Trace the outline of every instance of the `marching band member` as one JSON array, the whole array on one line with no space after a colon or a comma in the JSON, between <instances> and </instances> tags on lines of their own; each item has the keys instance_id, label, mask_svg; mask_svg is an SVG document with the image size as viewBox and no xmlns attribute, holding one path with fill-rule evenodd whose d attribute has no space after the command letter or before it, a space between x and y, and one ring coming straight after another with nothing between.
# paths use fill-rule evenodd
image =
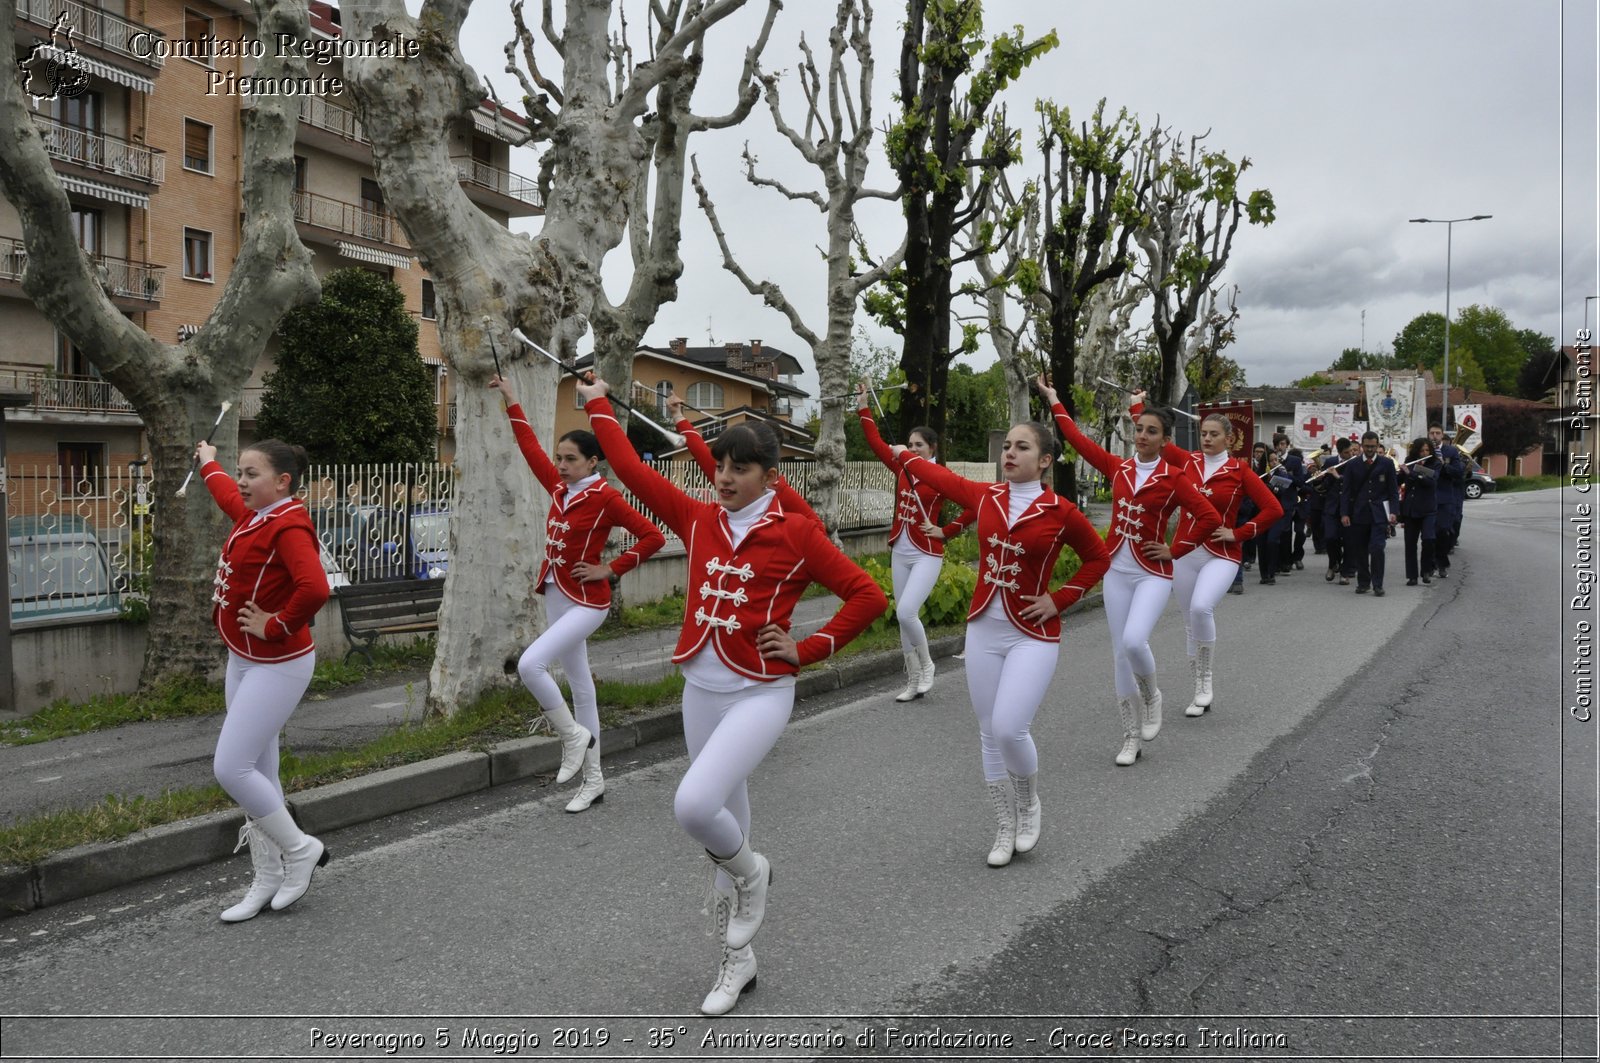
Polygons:
<instances>
[{"instance_id":1,"label":"marching band member","mask_svg":"<svg viewBox=\"0 0 1600 1063\"><path fill-rule=\"evenodd\" d=\"M1105 541L1113 559L1104 579L1104 597L1115 662L1115 686L1125 739L1114 761L1120 766L1132 766L1141 753L1140 741L1154 740L1161 728L1162 696L1157 683L1157 667L1148 639L1172 590L1172 561L1196 549L1221 523L1218 512L1183 471L1162 461L1161 450L1170 441L1170 415L1146 407L1135 420L1135 459L1121 459L1110 454L1082 432L1061 405L1054 390L1042 375L1036 383L1068 443L1111 482L1114 509ZM1189 537L1175 539L1170 548L1166 541L1168 518L1180 504L1194 515L1194 522L1183 526Z\"/></svg>"},{"instance_id":2,"label":"marching band member","mask_svg":"<svg viewBox=\"0 0 1600 1063\"><path fill-rule=\"evenodd\" d=\"M759 423L728 427L711 446L717 461L717 503L697 502L639 460L612 412L604 380L576 386L603 450L618 478L685 543L690 577L683 626L673 658L684 674L683 719L690 764L675 794L675 817L717 866L714 912L723 951L717 981L701 1005L704 1014L725 1014L755 982L756 962L750 943L763 922L772 870L768 858L751 849L747 779L779 739L793 709L795 672L802 666L825 658L859 634L888 606L875 582L835 546L817 521L791 513L773 491L781 447L769 426ZM839 611L821 630L797 643L788 633L793 607L813 581L822 583L844 601Z\"/></svg>"},{"instance_id":3,"label":"marching band member","mask_svg":"<svg viewBox=\"0 0 1600 1063\"><path fill-rule=\"evenodd\" d=\"M1279 457L1279 463L1271 472L1266 482L1279 503L1282 515L1269 527L1262 565L1262 584L1274 584L1278 575L1285 575L1293 572L1297 515L1304 479L1302 454L1298 449L1290 448ZM1300 544L1303 553L1303 537Z\"/></svg>"},{"instance_id":4,"label":"marching band member","mask_svg":"<svg viewBox=\"0 0 1600 1063\"><path fill-rule=\"evenodd\" d=\"M315 530L304 505L293 497L309 468L305 449L272 439L257 443L238 454L238 478L229 477L215 459L218 450L203 439L194 450L204 482L218 506L234 523L219 557L212 598L214 623L228 651L225 684L226 713L214 755L213 771L219 784L247 812L238 845L250 847L254 881L243 899L220 914L224 922L250 920L270 903L273 910L288 908L308 890L315 869L327 863L330 855L321 841L302 832L287 808L279 775L278 736L309 685L315 666L315 649L309 624L330 595Z\"/></svg>"},{"instance_id":5,"label":"marching band member","mask_svg":"<svg viewBox=\"0 0 1600 1063\"><path fill-rule=\"evenodd\" d=\"M1361 438L1362 457L1345 466L1340 501L1340 517L1345 535L1345 576L1354 575L1357 580L1356 594L1366 594L1370 590L1378 597L1383 597L1384 555L1388 535L1397 518L1398 499L1395 464L1382 450L1377 433L1369 430Z\"/></svg>"},{"instance_id":6,"label":"marching band member","mask_svg":"<svg viewBox=\"0 0 1600 1063\"><path fill-rule=\"evenodd\" d=\"M1273 493L1242 459L1230 456L1233 426L1225 415L1211 412L1199 424L1200 451L1194 454L1170 442L1161 451L1162 457L1197 483L1221 518L1221 524L1203 540L1190 526L1198 522L1194 512L1185 508L1174 537L1178 541L1201 541L1204 549L1192 550L1173 561L1173 584L1184 619L1188 656L1194 681L1194 696L1185 713L1190 717L1202 716L1213 703L1213 667L1216 639L1215 608L1239 572L1242 544L1255 538L1281 518L1283 508ZM1140 415L1144 392L1134 392L1132 416ZM1254 511L1244 522L1238 519L1247 500Z\"/></svg>"},{"instance_id":7,"label":"marching band member","mask_svg":"<svg viewBox=\"0 0 1600 1063\"><path fill-rule=\"evenodd\" d=\"M1043 825L1037 786L1039 757L1029 730L1055 670L1059 652L1060 614L1104 576L1110 557L1093 526L1073 504L1054 493L1042 483L1056 456L1056 442L1046 426L1026 421L1009 429L1002 452L1003 483L978 483L956 475L908 447L894 446L891 453L911 484L927 484L975 514L980 547L979 576L969 611L965 653L968 690L978 722L982 769L997 821L997 833L986 863L991 867L1006 866L1014 854L1033 850ZM1053 593L1047 585L1063 544L1071 546L1079 556L1080 570Z\"/></svg>"},{"instance_id":8,"label":"marching band member","mask_svg":"<svg viewBox=\"0 0 1600 1063\"><path fill-rule=\"evenodd\" d=\"M591 432L569 431L558 440L552 464L506 381L495 374L488 385L501 391L520 451L551 500L546 527L546 555L537 579L537 593L543 594L548 626L520 656L517 672L561 741L562 759L556 782L565 783L582 769L581 786L564 810L576 814L603 800L605 788L601 769L600 724L594 679L589 665L586 641L607 618L611 600L611 580L633 569L666 545L663 534L598 473L600 448ZM612 528L619 525L636 537L636 543L607 566L600 561ZM572 692L573 706L570 711L550 670L559 660Z\"/></svg>"},{"instance_id":9,"label":"marching band member","mask_svg":"<svg viewBox=\"0 0 1600 1063\"><path fill-rule=\"evenodd\" d=\"M1404 528L1404 558L1407 586L1417 586L1419 577L1424 584L1430 584L1435 562L1436 519L1438 504L1436 488L1438 484L1440 463L1432 444L1426 437L1419 437L1410 444L1405 463L1396 468L1400 486L1399 514ZM1420 564L1418 546L1419 537L1421 541Z\"/></svg>"},{"instance_id":10,"label":"marching band member","mask_svg":"<svg viewBox=\"0 0 1600 1063\"><path fill-rule=\"evenodd\" d=\"M1339 519L1339 498L1342 488L1340 465L1350 457L1350 451L1354 445L1349 438L1335 439L1335 454L1323 459L1321 472L1313 486L1324 495L1323 520L1323 536L1328 559L1325 581L1331 582L1338 576L1341 585L1348 585L1348 577L1343 574L1343 562L1344 554L1342 529Z\"/></svg>"},{"instance_id":11,"label":"marching band member","mask_svg":"<svg viewBox=\"0 0 1600 1063\"><path fill-rule=\"evenodd\" d=\"M889 538L895 607L907 677L906 687L894 698L899 703L920 698L932 688L936 667L929 651L927 635L919 614L942 569L945 539L959 532L976 518L971 508L964 509L954 522L940 526L936 535L924 529L938 522L945 496L930 482L914 478L910 470L897 462L891 448L884 443L867 402L868 388L865 379L858 383L858 416L869 448L896 475L896 504ZM920 426L911 429L906 447L929 464L937 464L938 435L931 428Z\"/></svg>"},{"instance_id":12,"label":"marching band member","mask_svg":"<svg viewBox=\"0 0 1600 1063\"><path fill-rule=\"evenodd\" d=\"M1458 538L1463 517L1467 471L1462 451L1455 443L1445 438L1442 425L1434 423L1429 425L1428 436L1440 461L1440 473L1436 489L1437 499L1435 556L1435 574L1440 578L1446 578Z\"/></svg>"}]
</instances>

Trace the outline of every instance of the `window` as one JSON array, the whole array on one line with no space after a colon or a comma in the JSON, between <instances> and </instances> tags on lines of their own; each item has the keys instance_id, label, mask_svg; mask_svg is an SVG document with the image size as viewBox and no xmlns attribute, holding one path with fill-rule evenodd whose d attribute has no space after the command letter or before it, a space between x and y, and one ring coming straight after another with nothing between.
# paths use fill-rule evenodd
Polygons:
<instances>
[{"instance_id":1,"label":"window","mask_svg":"<svg viewBox=\"0 0 1600 1063\"><path fill-rule=\"evenodd\" d=\"M183 163L185 169L208 174L213 173L212 157L213 137L213 127L205 123L186 118L184 124L185 129Z\"/></svg>"},{"instance_id":2,"label":"window","mask_svg":"<svg viewBox=\"0 0 1600 1063\"><path fill-rule=\"evenodd\" d=\"M294 182L293 189L297 192L304 192L306 188L307 162L305 157L296 155L294 159Z\"/></svg>"},{"instance_id":3,"label":"window","mask_svg":"<svg viewBox=\"0 0 1600 1063\"><path fill-rule=\"evenodd\" d=\"M722 410L724 404L723 387L719 383L704 381L690 385L686 399L688 404L707 412L716 412Z\"/></svg>"},{"instance_id":4,"label":"window","mask_svg":"<svg viewBox=\"0 0 1600 1063\"><path fill-rule=\"evenodd\" d=\"M60 490L63 496L78 497L97 497L102 495L105 481L106 443L63 442L58 444L58 460L60 480Z\"/></svg>"},{"instance_id":5,"label":"window","mask_svg":"<svg viewBox=\"0 0 1600 1063\"><path fill-rule=\"evenodd\" d=\"M665 413L667 410L667 397L672 391L672 381L668 380L662 380L657 383L654 390L657 398L657 409L659 413Z\"/></svg>"},{"instance_id":6,"label":"window","mask_svg":"<svg viewBox=\"0 0 1600 1063\"><path fill-rule=\"evenodd\" d=\"M363 178L361 184L362 211L360 216L359 235L375 240L386 241L388 237L383 195L380 187L375 180Z\"/></svg>"},{"instance_id":7,"label":"window","mask_svg":"<svg viewBox=\"0 0 1600 1063\"><path fill-rule=\"evenodd\" d=\"M434 283L430 280L422 279L421 307L421 318L429 320L436 320L436 312Z\"/></svg>"},{"instance_id":8,"label":"window","mask_svg":"<svg viewBox=\"0 0 1600 1063\"><path fill-rule=\"evenodd\" d=\"M71 98L58 98L50 101L50 114L53 119L67 127L92 133L98 133L101 128L101 115L103 110L101 93L87 92Z\"/></svg>"},{"instance_id":9,"label":"window","mask_svg":"<svg viewBox=\"0 0 1600 1063\"><path fill-rule=\"evenodd\" d=\"M65 336L57 331L56 338L56 371L58 376L66 378L79 378L100 379L99 372L90 360Z\"/></svg>"},{"instance_id":10,"label":"window","mask_svg":"<svg viewBox=\"0 0 1600 1063\"><path fill-rule=\"evenodd\" d=\"M98 210L74 207L70 215L70 223L81 247L92 255L98 255L101 244L102 213Z\"/></svg>"},{"instance_id":11,"label":"window","mask_svg":"<svg viewBox=\"0 0 1600 1063\"><path fill-rule=\"evenodd\" d=\"M211 65L212 49L211 39L212 33L212 21L208 16L185 8L183 56L207 66Z\"/></svg>"},{"instance_id":12,"label":"window","mask_svg":"<svg viewBox=\"0 0 1600 1063\"><path fill-rule=\"evenodd\" d=\"M211 246L211 233L200 230L184 228L184 277L191 279L208 281L212 279Z\"/></svg>"}]
</instances>

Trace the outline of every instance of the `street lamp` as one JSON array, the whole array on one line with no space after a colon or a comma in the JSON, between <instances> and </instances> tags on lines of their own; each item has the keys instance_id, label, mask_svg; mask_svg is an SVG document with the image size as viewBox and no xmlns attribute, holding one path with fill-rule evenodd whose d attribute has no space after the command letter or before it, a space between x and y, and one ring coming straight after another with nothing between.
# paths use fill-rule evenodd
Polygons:
<instances>
[{"instance_id":1,"label":"street lamp","mask_svg":"<svg viewBox=\"0 0 1600 1063\"><path fill-rule=\"evenodd\" d=\"M1442 223L1447 225L1447 274L1445 328L1445 344L1443 372L1443 385L1441 425L1445 431L1449 433L1451 421L1449 399L1450 346L1449 341L1450 319L1450 288L1451 248L1453 233L1453 224L1457 223L1490 219L1492 215L1476 215L1471 217L1452 219L1438 219L1418 218L1408 219L1412 223Z\"/></svg>"}]
</instances>

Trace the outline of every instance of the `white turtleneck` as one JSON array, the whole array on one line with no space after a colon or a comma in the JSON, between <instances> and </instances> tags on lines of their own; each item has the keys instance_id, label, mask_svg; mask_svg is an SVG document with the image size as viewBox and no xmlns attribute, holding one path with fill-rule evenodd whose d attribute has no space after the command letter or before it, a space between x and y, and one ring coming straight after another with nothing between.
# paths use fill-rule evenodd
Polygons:
<instances>
[{"instance_id":1,"label":"white turtleneck","mask_svg":"<svg viewBox=\"0 0 1600 1063\"><path fill-rule=\"evenodd\" d=\"M1020 482L1009 483L1009 499L1008 528L1014 525L1023 513L1043 493L1043 485L1041 481Z\"/></svg>"},{"instance_id":2,"label":"white turtleneck","mask_svg":"<svg viewBox=\"0 0 1600 1063\"><path fill-rule=\"evenodd\" d=\"M760 497L737 511L726 511L729 523L734 547L737 548L753 526L765 515L776 494L769 488Z\"/></svg>"},{"instance_id":3,"label":"white turtleneck","mask_svg":"<svg viewBox=\"0 0 1600 1063\"><path fill-rule=\"evenodd\" d=\"M1230 456L1227 450L1214 455L1210 454L1203 455L1204 459L1203 481L1208 480L1226 463Z\"/></svg>"},{"instance_id":4,"label":"white turtleneck","mask_svg":"<svg viewBox=\"0 0 1600 1063\"><path fill-rule=\"evenodd\" d=\"M286 496L262 508L257 510L247 526L253 526L265 519L268 514L292 502L294 496Z\"/></svg>"},{"instance_id":5,"label":"white turtleneck","mask_svg":"<svg viewBox=\"0 0 1600 1063\"><path fill-rule=\"evenodd\" d=\"M1141 489L1155 470L1160 460L1159 456L1147 462L1135 459L1136 476L1135 481L1135 492Z\"/></svg>"},{"instance_id":6,"label":"white turtleneck","mask_svg":"<svg viewBox=\"0 0 1600 1063\"><path fill-rule=\"evenodd\" d=\"M574 497L601 479L601 475L598 472L569 485L561 507L563 511Z\"/></svg>"}]
</instances>

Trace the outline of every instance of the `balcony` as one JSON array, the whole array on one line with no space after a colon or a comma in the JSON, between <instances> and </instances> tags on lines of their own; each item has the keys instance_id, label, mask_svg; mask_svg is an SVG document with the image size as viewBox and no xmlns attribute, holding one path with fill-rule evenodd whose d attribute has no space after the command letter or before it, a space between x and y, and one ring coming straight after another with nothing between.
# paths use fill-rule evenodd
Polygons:
<instances>
[{"instance_id":1,"label":"balcony","mask_svg":"<svg viewBox=\"0 0 1600 1063\"><path fill-rule=\"evenodd\" d=\"M353 109L331 102L320 96L306 96L301 99L297 140L305 144L360 163L370 168L372 157L370 140Z\"/></svg>"},{"instance_id":2,"label":"balcony","mask_svg":"<svg viewBox=\"0 0 1600 1063\"><path fill-rule=\"evenodd\" d=\"M7 370L0 372L0 389L21 391L31 394L31 402L12 413L23 420L73 420L79 415L122 415L137 420L137 415L131 403L106 381L92 378L60 376L47 371Z\"/></svg>"},{"instance_id":3,"label":"balcony","mask_svg":"<svg viewBox=\"0 0 1600 1063\"><path fill-rule=\"evenodd\" d=\"M259 418L265 388L244 388L239 407L239 419L241 423L248 421L253 422Z\"/></svg>"},{"instance_id":4,"label":"balcony","mask_svg":"<svg viewBox=\"0 0 1600 1063\"><path fill-rule=\"evenodd\" d=\"M165 267L106 255L92 254L91 258L99 281L110 293L113 304L124 310L142 311L157 308L163 296ZM19 238L0 237L0 294L22 295L20 286L28 255L25 245Z\"/></svg>"},{"instance_id":5,"label":"balcony","mask_svg":"<svg viewBox=\"0 0 1600 1063\"><path fill-rule=\"evenodd\" d=\"M165 180L165 163L164 152L108 135L71 127L36 114L33 119L41 131L47 153L56 161L67 163L111 177L117 184L147 191Z\"/></svg>"},{"instance_id":6,"label":"balcony","mask_svg":"<svg viewBox=\"0 0 1600 1063\"><path fill-rule=\"evenodd\" d=\"M343 237L350 237L395 248L410 248L400 226L391 214L309 192L297 191L294 195L294 214L302 238L340 247L341 253L345 253Z\"/></svg>"},{"instance_id":7,"label":"balcony","mask_svg":"<svg viewBox=\"0 0 1600 1063\"><path fill-rule=\"evenodd\" d=\"M468 197L481 206L516 217L543 215L544 209L536 182L523 176L495 167L476 159L463 157L451 157Z\"/></svg>"},{"instance_id":8,"label":"balcony","mask_svg":"<svg viewBox=\"0 0 1600 1063\"><path fill-rule=\"evenodd\" d=\"M16 0L16 15L19 20L49 29L54 27L58 18L65 13L76 44L85 44L120 58L133 60L148 68L159 70L165 65L161 55L164 49L165 34L144 25L94 7L68 0Z\"/></svg>"}]
</instances>

